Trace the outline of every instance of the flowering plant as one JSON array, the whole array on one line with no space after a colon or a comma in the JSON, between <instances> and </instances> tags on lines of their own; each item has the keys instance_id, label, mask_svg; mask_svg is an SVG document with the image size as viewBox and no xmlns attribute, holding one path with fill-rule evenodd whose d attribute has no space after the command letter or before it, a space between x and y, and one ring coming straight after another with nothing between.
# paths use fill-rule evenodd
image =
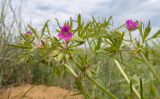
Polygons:
<instances>
[{"instance_id":1,"label":"flowering plant","mask_svg":"<svg viewBox=\"0 0 160 99\"><path fill-rule=\"evenodd\" d=\"M20 55L20 61L18 62L28 61L33 64L42 63L51 66L55 69L60 71L60 75L63 75L63 72L67 70L72 74L75 79L75 84L80 93L84 95L85 98L97 98L96 93L97 91L107 95L107 97L111 97L115 99L117 98L116 94L112 88L108 88L104 85L102 83L103 80L99 82L100 69L102 72L103 68L100 67L102 60L109 56L109 60L117 67L118 72L123 76L118 79L125 79L125 80L133 91L130 92L134 94L139 98L144 98L143 91L143 80L144 75L139 76L140 80L140 89L134 86L139 83L139 79L132 83L132 77L127 76L130 74L132 70L128 71L124 70L124 66L127 66L128 59L126 58L126 54L142 61L142 63L147 66L143 68L149 68L154 77L153 77L160 86L160 79L158 74L153 65L149 60L148 54L150 54L153 50L148 43L152 40L158 38L160 34L160 30L150 36L151 28L149 21L148 26L144 27L144 24L141 22L131 20L127 20L125 26L124 25L117 28L113 28L111 21L111 17L100 22L94 18L86 23L82 21L81 17L82 16L78 14L77 21L71 19L58 28L56 35L58 36L53 36L50 30L48 25L49 21L47 21L41 30L41 32L37 32L37 30L30 26L28 26L30 31L23 34L21 33L22 40L17 44L12 44L10 45L21 49L24 51ZM99 61L91 62L93 56L97 57L102 54L107 56L100 60ZM134 31L139 32L139 37L133 38L133 34L130 33ZM127 31L124 31L124 28L127 28ZM27 35L31 35L30 39ZM88 89L84 86L89 86ZM58 19L57 21L58 25L59 25ZM130 38L127 38L128 34ZM90 89L94 91L90 92ZM155 57L154 55L151 57ZM108 60L104 60L108 62ZM111 84L110 82L107 83Z\"/></svg>"}]
</instances>

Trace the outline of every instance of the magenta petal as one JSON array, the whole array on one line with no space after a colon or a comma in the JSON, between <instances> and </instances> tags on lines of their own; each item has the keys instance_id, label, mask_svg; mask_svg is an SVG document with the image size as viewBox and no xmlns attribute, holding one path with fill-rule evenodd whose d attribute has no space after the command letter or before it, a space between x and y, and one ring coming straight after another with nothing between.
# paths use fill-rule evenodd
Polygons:
<instances>
[{"instance_id":1,"label":"magenta petal","mask_svg":"<svg viewBox=\"0 0 160 99\"><path fill-rule=\"evenodd\" d=\"M72 40L71 39L73 35L73 34L69 32L67 35L67 37L66 35L63 39L66 41Z\"/></svg>"},{"instance_id":2,"label":"magenta petal","mask_svg":"<svg viewBox=\"0 0 160 99\"><path fill-rule=\"evenodd\" d=\"M136 20L135 22L132 20L127 20L126 23L126 28L130 31L132 31L138 28L139 24Z\"/></svg>"},{"instance_id":3,"label":"magenta petal","mask_svg":"<svg viewBox=\"0 0 160 99\"><path fill-rule=\"evenodd\" d=\"M24 34L28 35L32 35L32 32L28 31Z\"/></svg>"},{"instance_id":4,"label":"magenta petal","mask_svg":"<svg viewBox=\"0 0 160 99\"><path fill-rule=\"evenodd\" d=\"M73 34L70 32L66 33L60 33L56 36L60 39L64 39L62 40L68 41L72 38Z\"/></svg>"},{"instance_id":5,"label":"magenta petal","mask_svg":"<svg viewBox=\"0 0 160 99\"><path fill-rule=\"evenodd\" d=\"M139 23L137 22L135 22L133 23L134 27L138 27Z\"/></svg>"},{"instance_id":6,"label":"magenta petal","mask_svg":"<svg viewBox=\"0 0 160 99\"><path fill-rule=\"evenodd\" d=\"M67 36L72 37L74 35L70 32L69 31Z\"/></svg>"},{"instance_id":7,"label":"magenta petal","mask_svg":"<svg viewBox=\"0 0 160 99\"><path fill-rule=\"evenodd\" d=\"M66 25L65 24L62 28L61 26L61 32L69 32L70 30L70 26Z\"/></svg>"},{"instance_id":8,"label":"magenta petal","mask_svg":"<svg viewBox=\"0 0 160 99\"><path fill-rule=\"evenodd\" d=\"M60 39L63 39L65 37L64 33L60 33L56 36Z\"/></svg>"},{"instance_id":9,"label":"magenta petal","mask_svg":"<svg viewBox=\"0 0 160 99\"><path fill-rule=\"evenodd\" d=\"M69 41L72 37L73 35L70 31L70 26L68 25L63 25L65 26L61 27L61 31L60 32L57 36L59 39L63 39L65 41Z\"/></svg>"}]
</instances>

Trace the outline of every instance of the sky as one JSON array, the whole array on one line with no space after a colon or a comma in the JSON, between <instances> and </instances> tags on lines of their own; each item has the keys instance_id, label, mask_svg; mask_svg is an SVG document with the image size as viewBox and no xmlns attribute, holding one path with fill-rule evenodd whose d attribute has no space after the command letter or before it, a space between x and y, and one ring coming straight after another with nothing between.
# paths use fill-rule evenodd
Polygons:
<instances>
[{"instance_id":1,"label":"sky","mask_svg":"<svg viewBox=\"0 0 160 99\"><path fill-rule=\"evenodd\" d=\"M58 18L60 21L62 25L64 21L69 19L70 17L75 18L76 18L79 13L81 14L84 20L88 20L89 19L93 16L99 19L108 17L113 16L113 20L115 24L120 25L118 24L123 24L128 19L138 20L142 21L147 24L148 20L151 20L151 24L154 30L160 28L160 0L22 0L21 7L22 5L22 18L26 24L30 23L31 22L34 26L38 27L43 25L46 20L54 20L54 18ZM16 5L20 4L20 0L12 0L12 5Z\"/></svg>"}]
</instances>

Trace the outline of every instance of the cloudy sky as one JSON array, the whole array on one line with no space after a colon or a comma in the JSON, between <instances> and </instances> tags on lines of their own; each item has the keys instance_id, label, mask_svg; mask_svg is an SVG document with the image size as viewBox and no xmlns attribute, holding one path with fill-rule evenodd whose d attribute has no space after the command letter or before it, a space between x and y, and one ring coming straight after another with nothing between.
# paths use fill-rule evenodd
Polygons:
<instances>
[{"instance_id":1,"label":"cloudy sky","mask_svg":"<svg viewBox=\"0 0 160 99\"><path fill-rule=\"evenodd\" d=\"M151 23L154 28L156 28L160 27L160 0L23 0L22 3L22 16L25 22L27 23L31 21L33 25L37 26L41 26L47 19L54 20L54 18L58 18L61 22L62 23L66 20L68 20L70 16L71 17L75 18L79 12L84 17L82 18L87 19L91 18L91 16L95 16L97 18L101 18L108 17L112 15L113 19L116 24L120 24L124 23L126 19L131 19L140 20L144 22L146 22L151 19ZM18 4L19 0L12 0L13 5L14 4Z\"/></svg>"}]
</instances>

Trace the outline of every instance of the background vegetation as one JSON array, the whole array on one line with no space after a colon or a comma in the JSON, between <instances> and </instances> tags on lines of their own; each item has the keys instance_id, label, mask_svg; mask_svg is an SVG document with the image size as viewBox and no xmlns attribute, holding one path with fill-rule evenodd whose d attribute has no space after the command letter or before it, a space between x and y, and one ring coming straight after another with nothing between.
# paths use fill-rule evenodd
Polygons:
<instances>
[{"instance_id":1,"label":"background vegetation","mask_svg":"<svg viewBox=\"0 0 160 99\"><path fill-rule=\"evenodd\" d=\"M28 56L24 52L24 50L17 47L9 46L9 44L18 43L23 39L22 36L16 36L13 34L21 33L26 30L27 27L23 26L22 21L18 12L18 10L13 10L12 6L9 1L3 0L2 5L0 9L0 15L1 13L0 20L0 88L4 88L10 86L16 86L22 84L28 83L35 84L42 84L50 86L59 86L64 88L75 89L75 88L80 91L80 94L86 94L85 98L104 99L109 99L110 97L94 85L91 85L92 81L88 81L87 77L82 80L82 84L80 80L75 80L75 77L65 68L61 68L61 64L48 64L44 61L38 63L34 63L34 59L39 61L40 57L35 50L34 57ZM160 87L157 81L151 71L146 64L144 59L136 52L132 51L119 51L119 49L116 49L121 40L117 41L114 39L119 39L121 35L118 35L115 29L115 32L109 35L110 40L113 39L112 46L102 49L99 48L102 46L98 46L99 39L93 38L97 40L92 40L88 41L90 45L94 45L90 48L87 44L85 45L89 47L82 47L78 48L77 55L75 55L71 61L69 60L77 74L83 74L83 72L79 70L77 65L96 65L96 76L93 72L93 77L102 87L107 89L117 97L121 99L125 98L136 99L137 97L133 91L132 84L136 88L141 95L141 98L146 99L156 99L160 98ZM154 67L153 67L156 71L156 72L159 77L160 53L160 44L157 39L153 43L152 39L148 44L148 42L144 43L142 47L142 52L145 57ZM117 67L115 62L113 60L114 58L118 60L119 63L123 69L130 79L129 85L126 80L121 73ZM93 27L97 27L106 24L106 21L98 22L93 18L92 22L94 23ZM10 24L7 23L8 19L7 20L8 11L12 12L13 16ZM78 16L77 20L80 20L82 17ZM160 35L158 30L156 38ZM137 46L141 45L137 42L136 42ZM94 32L99 31L95 30Z\"/></svg>"}]
</instances>

